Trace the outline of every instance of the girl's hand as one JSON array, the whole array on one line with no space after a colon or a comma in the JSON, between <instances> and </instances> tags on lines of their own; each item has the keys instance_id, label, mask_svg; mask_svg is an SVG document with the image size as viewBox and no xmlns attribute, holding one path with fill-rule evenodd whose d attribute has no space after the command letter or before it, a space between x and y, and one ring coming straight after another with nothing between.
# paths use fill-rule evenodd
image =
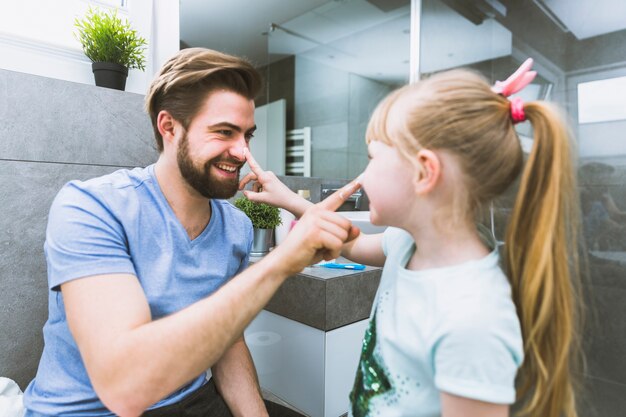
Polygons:
<instances>
[{"instance_id":1,"label":"girl's hand","mask_svg":"<svg viewBox=\"0 0 626 417\"><path fill-rule=\"evenodd\" d=\"M357 182L351 182L321 202L311 206L300 220L287 236L286 240L276 247L266 258L273 258L273 265L280 265L288 275L292 275L300 271L305 267L323 260L329 260L337 258L340 254L344 244L357 238L360 232L358 228L352 225L348 219L334 212L353 193L361 187Z\"/></svg>"},{"instance_id":2,"label":"girl's hand","mask_svg":"<svg viewBox=\"0 0 626 417\"><path fill-rule=\"evenodd\" d=\"M253 181L252 190L244 190L243 193L248 199L254 202L261 202L265 203L288 210L297 217L301 217L307 209L314 204L302 198L292 191L279 180L273 172L263 170L256 161L247 147L244 152L249 166L252 170L239 182L239 190L243 190L248 183Z\"/></svg>"}]
</instances>

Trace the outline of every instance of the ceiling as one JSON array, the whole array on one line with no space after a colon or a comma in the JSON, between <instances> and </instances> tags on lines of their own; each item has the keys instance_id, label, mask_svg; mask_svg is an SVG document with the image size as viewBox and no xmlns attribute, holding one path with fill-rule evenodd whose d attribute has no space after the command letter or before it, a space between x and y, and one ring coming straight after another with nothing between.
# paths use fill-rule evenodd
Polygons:
<instances>
[{"instance_id":1,"label":"ceiling","mask_svg":"<svg viewBox=\"0 0 626 417\"><path fill-rule=\"evenodd\" d=\"M182 45L206 47L245 57L259 67L288 55L296 55L370 78L392 83L404 82L408 79L409 57L410 0L180 0L180 32ZM509 0L422 0L423 17L420 23L423 36L427 41L422 44L420 68L422 72L431 72L511 55L512 33L496 21L493 16L506 16ZM558 27L580 39L596 36L623 29L626 25L626 0L532 0ZM277 25L274 30L270 29L272 23Z\"/></svg>"},{"instance_id":2,"label":"ceiling","mask_svg":"<svg viewBox=\"0 0 626 417\"><path fill-rule=\"evenodd\" d=\"M408 81L409 66L410 0L266 0L262 2L254 2L250 0L233 0L229 2L210 1L206 4L197 0L181 0L180 11L181 43L186 46L202 46L246 57L259 66L281 59L286 56L297 55L332 67L389 83L400 83Z\"/></svg>"},{"instance_id":3,"label":"ceiling","mask_svg":"<svg viewBox=\"0 0 626 417\"><path fill-rule=\"evenodd\" d=\"M584 39L626 29L626 1L619 0L533 0L555 23L563 29L570 32L579 40Z\"/></svg>"},{"instance_id":4,"label":"ceiling","mask_svg":"<svg viewBox=\"0 0 626 417\"><path fill-rule=\"evenodd\" d=\"M267 36L262 33L268 31L271 23L280 23L288 21L328 2L327 0L189 0L180 0L180 34L181 42L189 46L201 46L245 57L257 65L267 64L268 56Z\"/></svg>"}]
</instances>

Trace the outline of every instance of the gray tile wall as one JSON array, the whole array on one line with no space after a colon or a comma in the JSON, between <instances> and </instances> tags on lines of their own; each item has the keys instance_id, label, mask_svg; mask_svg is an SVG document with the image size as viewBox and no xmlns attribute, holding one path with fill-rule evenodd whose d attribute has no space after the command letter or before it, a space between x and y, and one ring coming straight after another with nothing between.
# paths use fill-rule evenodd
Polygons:
<instances>
[{"instance_id":1,"label":"gray tile wall","mask_svg":"<svg viewBox=\"0 0 626 417\"><path fill-rule=\"evenodd\" d=\"M148 165L157 159L151 125L143 109L143 96L135 94L8 71L0 70L0 286L0 375L15 380L23 390L35 374L43 346L42 327L47 317L47 279L43 245L49 205L62 185L71 179L85 179L106 174L120 168Z\"/></svg>"},{"instance_id":2,"label":"gray tile wall","mask_svg":"<svg viewBox=\"0 0 626 417\"><path fill-rule=\"evenodd\" d=\"M583 235L581 239L581 249L587 260L582 262L582 276L586 322L582 336L586 367L582 376L582 391L579 415L587 417L609 417L626 415L626 216L621 220L610 220L601 202L601 195L610 195L617 207L626 213L626 158L615 157L599 163L595 161L580 161L579 184L582 210ZM496 236L499 241L504 239L505 228L514 200L517 184L495 203L495 214ZM483 223L489 225L487 216Z\"/></svg>"},{"instance_id":3,"label":"gray tile wall","mask_svg":"<svg viewBox=\"0 0 626 417\"><path fill-rule=\"evenodd\" d=\"M353 177L358 176L365 168L369 162L368 157L367 145L365 141L366 130L369 121L376 107L396 86L380 83L354 74L350 74L350 84L348 134L348 144L346 157L348 168L348 176Z\"/></svg>"},{"instance_id":4,"label":"gray tile wall","mask_svg":"<svg viewBox=\"0 0 626 417\"><path fill-rule=\"evenodd\" d=\"M394 87L324 65L314 61L298 56L295 61L295 103L294 116L295 128L312 127L312 175L316 177L337 178L350 178L355 177L362 172L367 164L367 149L365 145L365 131L370 117L375 107Z\"/></svg>"},{"instance_id":5,"label":"gray tile wall","mask_svg":"<svg viewBox=\"0 0 626 417\"><path fill-rule=\"evenodd\" d=\"M603 211L601 199L602 195L610 195L617 207L626 213L626 159L622 157L601 163L585 161L581 165L579 180L583 213L584 239L588 260L588 264L583 283L587 306L587 324L583 337L587 366L584 372L582 404L582 416L598 417L626 415L626 214L621 220L617 218L609 219Z\"/></svg>"},{"instance_id":6,"label":"gray tile wall","mask_svg":"<svg viewBox=\"0 0 626 417\"><path fill-rule=\"evenodd\" d=\"M286 130L294 129L295 79L295 56L290 56L268 65L258 68L266 81L263 90L256 101L257 107L266 104L285 98L286 103Z\"/></svg>"}]
</instances>

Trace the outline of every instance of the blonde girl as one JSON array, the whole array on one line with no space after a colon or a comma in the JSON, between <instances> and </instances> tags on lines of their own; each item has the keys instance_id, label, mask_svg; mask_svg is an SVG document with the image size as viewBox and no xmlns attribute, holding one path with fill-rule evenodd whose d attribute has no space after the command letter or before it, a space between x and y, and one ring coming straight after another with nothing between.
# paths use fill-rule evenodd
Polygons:
<instances>
[{"instance_id":1,"label":"blonde girl","mask_svg":"<svg viewBox=\"0 0 626 417\"><path fill-rule=\"evenodd\" d=\"M529 63L512 78L492 89L480 75L462 69L441 73L393 92L378 106L368 126L367 139L370 162L359 180L370 198L370 216L373 224L389 226L383 235L363 235L344 246L343 256L357 262L385 267L373 307L352 394L350 410L353 416L508 417L510 405L518 401L519 414L534 417L577 417L572 372L578 350L578 293L575 252L578 211L572 149L568 132L558 113L549 103L510 101L506 96L530 82ZM505 246L497 249L494 240L480 234L475 224L481 209L507 190L521 173L519 189L507 229ZM281 206L300 216L310 204L298 199L270 173L262 171L249 156L253 172L240 183L257 180L255 191L245 191L249 198ZM534 130L533 148L526 162L513 124L528 119Z\"/></svg>"}]
</instances>

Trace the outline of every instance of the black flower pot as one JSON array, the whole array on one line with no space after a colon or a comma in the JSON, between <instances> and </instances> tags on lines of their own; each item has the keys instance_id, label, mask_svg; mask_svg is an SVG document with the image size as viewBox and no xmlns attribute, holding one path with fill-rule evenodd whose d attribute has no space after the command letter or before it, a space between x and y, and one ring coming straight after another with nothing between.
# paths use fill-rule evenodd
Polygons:
<instances>
[{"instance_id":1,"label":"black flower pot","mask_svg":"<svg viewBox=\"0 0 626 417\"><path fill-rule=\"evenodd\" d=\"M94 74L95 82L96 86L98 86L120 90L124 91L128 72L127 68L119 64L104 62L92 62L92 70Z\"/></svg>"}]
</instances>

